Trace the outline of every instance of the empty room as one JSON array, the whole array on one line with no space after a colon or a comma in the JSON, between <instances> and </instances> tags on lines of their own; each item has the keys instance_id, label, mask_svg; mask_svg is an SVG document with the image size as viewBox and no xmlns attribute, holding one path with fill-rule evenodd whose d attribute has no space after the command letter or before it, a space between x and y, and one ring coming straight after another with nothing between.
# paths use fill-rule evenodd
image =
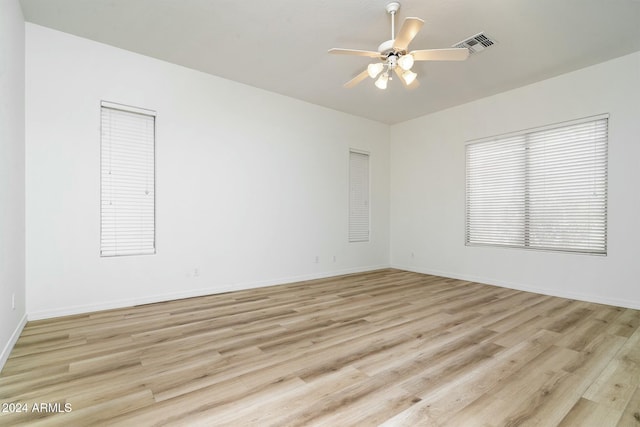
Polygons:
<instances>
[{"instance_id":1,"label":"empty room","mask_svg":"<svg viewBox=\"0 0 640 427\"><path fill-rule=\"evenodd\" d=\"M640 127L640 2L636 0L389 1L67 0L0 0L0 425L51 426L557 426L640 426Z\"/></svg>"}]
</instances>

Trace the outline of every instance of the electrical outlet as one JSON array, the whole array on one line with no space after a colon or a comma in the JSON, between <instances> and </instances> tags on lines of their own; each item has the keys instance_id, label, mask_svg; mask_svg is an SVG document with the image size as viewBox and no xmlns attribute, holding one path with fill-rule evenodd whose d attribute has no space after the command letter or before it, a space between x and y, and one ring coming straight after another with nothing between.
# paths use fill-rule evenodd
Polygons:
<instances>
[{"instance_id":1,"label":"electrical outlet","mask_svg":"<svg viewBox=\"0 0 640 427\"><path fill-rule=\"evenodd\" d=\"M200 275L199 269L197 268L195 268L194 271L193 276L195 277L199 277Z\"/></svg>"},{"instance_id":2,"label":"electrical outlet","mask_svg":"<svg viewBox=\"0 0 640 427\"><path fill-rule=\"evenodd\" d=\"M15 293L12 293L12 310L15 310Z\"/></svg>"},{"instance_id":3,"label":"electrical outlet","mask_svg":"<svg viewBox=\"0 0 640 427\"><path fill-rule=\"evenodd\" d=\"M333 260L334 264L336 261L336 257L337 256L333 255Z\"/></svg>"},{"instance_id":4,"label":"electrical outlet","mask_svg":"<svg viewBox=\"0 0 640 427\"><path fill-rule=\"evenodd\" d=\"M316 255L315 258L315 263L319 263L319 256Z\"/></svg>"}]
</instances>

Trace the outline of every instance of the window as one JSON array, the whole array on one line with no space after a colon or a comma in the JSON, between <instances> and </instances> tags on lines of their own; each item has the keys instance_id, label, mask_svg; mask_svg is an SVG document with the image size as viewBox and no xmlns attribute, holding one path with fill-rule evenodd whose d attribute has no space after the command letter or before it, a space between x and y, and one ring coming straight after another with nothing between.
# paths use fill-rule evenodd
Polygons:
<instances>
[{"instance_id":1,"label":"window","mask_svg":"<svg viewBox=\"0 0 640 427\"><path fill-rule=\"evenodd\" d=\"M349 165L349 242L365 242L369 240L369 154L362 152L350 150Z\"/></svg>"},{"instance_id":2,"label":"window","mask_svg":"<svg viewBox=\"0 0 640 427\"><path fill-rule=\"evenodd\" d=\"M466 245L491 245L599 254L607 254L607 163L608 115L603 115L468 143L466 147Z\"/></svg>"},{"instance_id":3,"label":"window","mask_svg":"<svg viewBox=\"0 0 640 427\"><path fill-rule=\"evenodd\" d=\"M155 130L155 112L105 102L101 102L101 256L137 255L155 253Z\"/></svg>"}]
</instances>

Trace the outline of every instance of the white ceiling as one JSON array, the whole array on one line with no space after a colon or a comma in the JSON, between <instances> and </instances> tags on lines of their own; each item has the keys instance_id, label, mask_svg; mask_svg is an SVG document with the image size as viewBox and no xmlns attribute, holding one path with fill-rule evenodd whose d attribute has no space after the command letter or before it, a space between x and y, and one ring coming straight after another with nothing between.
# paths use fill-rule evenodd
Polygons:
<instances>
[{"instance_id":1,"label":"white ceiling","mask_svg":"<svg viewBox=\"0 0 640 427\"><path fill-rule=\"evenodd\" d=\"M425 25L411 44L410 49L446 48L482 31L496 39L498 44L462 62L420 62L414 66L421 84L417 90L406 90L396 78L385 91L377 89L370 78L351 90L341 86L363 70L370 58L327 54L330 47L376 50L380 43L390 38L390 20L384 9L388 0L21 0L24 16L28 21L181 65L246 84L352 114L391 124L521 86L640 50L640 0L402 0L396 29L405 17L413 16L425 19Z\"/></svg>"}]
</instances>

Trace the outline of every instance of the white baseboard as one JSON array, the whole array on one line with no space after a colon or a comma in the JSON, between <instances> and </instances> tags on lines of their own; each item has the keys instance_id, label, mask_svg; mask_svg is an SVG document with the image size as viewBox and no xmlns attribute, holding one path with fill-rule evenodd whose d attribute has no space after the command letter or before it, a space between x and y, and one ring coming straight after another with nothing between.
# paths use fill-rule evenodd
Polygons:
<instances>
[{"instance_id":1,"label":"white baseboard","mask_svg":"<svg viewBox=\"0 0 640 427\"><path fill-rule=\"evenodd\" d=\"M635 309L640 309L640 301L626 300L592 295L539 287L499 280L485 277L441 271L412 266L390 265L393 268L425 274L440 276L450 278L469 281L497 286L552 296L614 306Z\"/></svg>"},{"instance_id":2,"label":"white baseboard","mask_svg":"<svg viewBox=\"0 0 640 427\"><path fill-rule=\"evenodd\" d=\"M36 320L95 312L99 311L167 301L242 290L319 279L388 268L388 264L383 265L370 266L315 273L260 281L237 283L230 285L196 289L180 292L175 292L132 298L115 300L93 304L71 306L49 310L33 311L28 312L28 320Z\"/></svg>"},{"instance_id":3,"label":"white baseboard","mask_svg":"<svg viewBox=\"0 0 640 427\"><path fill-rule=\"evenodd\" d=\"M27 322L27 314L25 313L16 327L13 333L0 354L0 370L1 372L11 352L21 333Z\"/></svg>"}]
</instances>

